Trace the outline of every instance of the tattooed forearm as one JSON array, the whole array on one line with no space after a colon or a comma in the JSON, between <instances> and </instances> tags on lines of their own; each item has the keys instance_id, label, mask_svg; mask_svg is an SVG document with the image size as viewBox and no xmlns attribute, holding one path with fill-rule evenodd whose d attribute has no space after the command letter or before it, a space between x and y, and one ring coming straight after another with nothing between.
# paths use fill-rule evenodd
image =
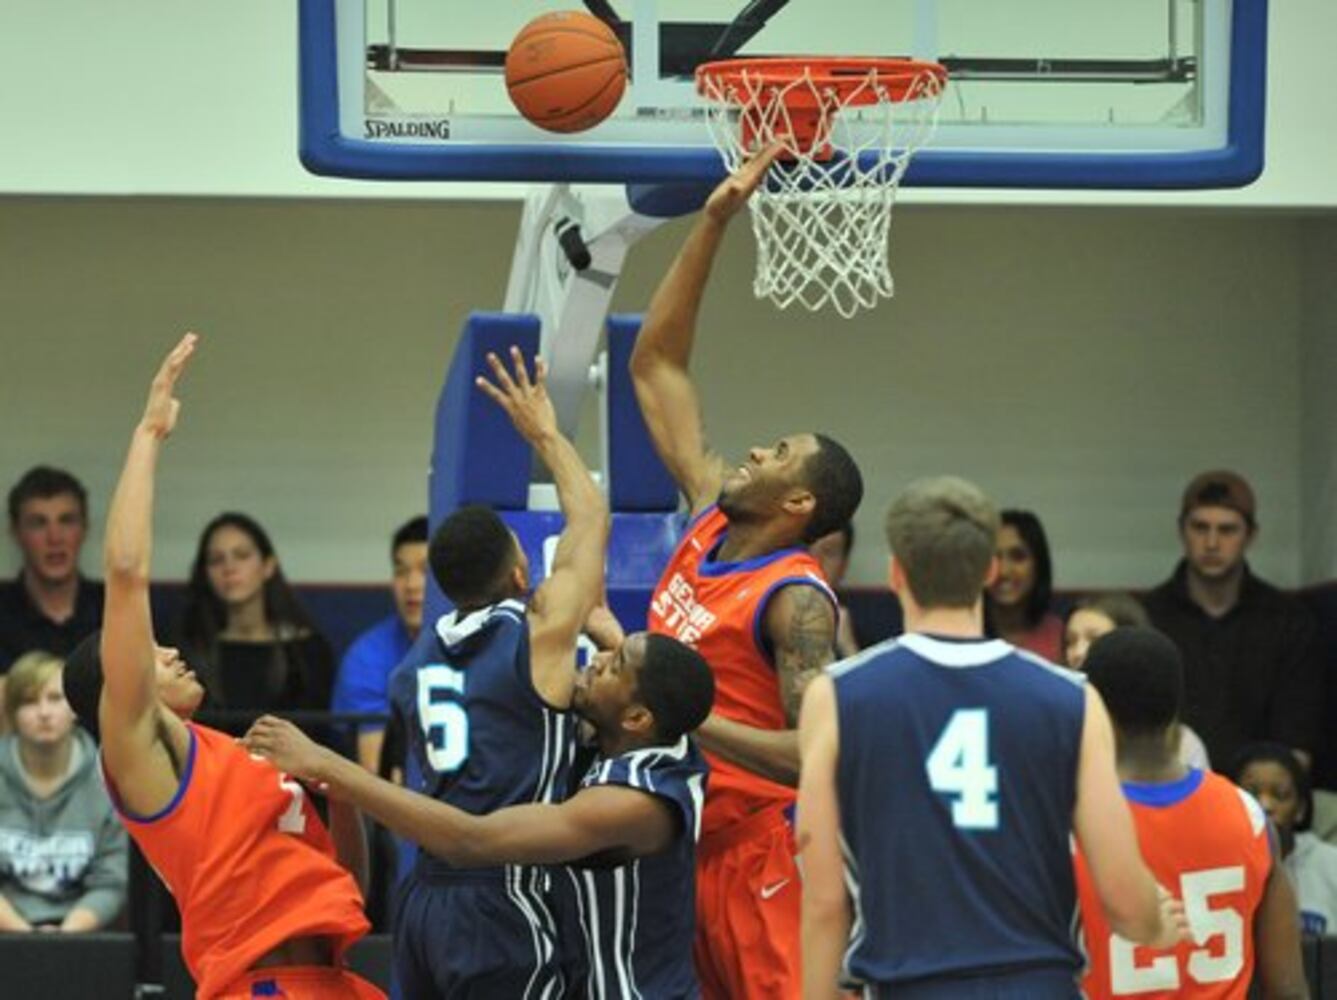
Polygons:
<instances>
[{"instance_id":1,"label":"tattooed forearm","mask_svg":"<svg viewBox=\"0 0 1337 1000\"><path fill-rule=\"evenodd\" d=\"M803 693L809 682L834 660L836 619L831 601L814 586L794 585L785 588L775 600L776 620L771 630L781 696L789 723L796 726Z\"/></svg>"}]
</instances>

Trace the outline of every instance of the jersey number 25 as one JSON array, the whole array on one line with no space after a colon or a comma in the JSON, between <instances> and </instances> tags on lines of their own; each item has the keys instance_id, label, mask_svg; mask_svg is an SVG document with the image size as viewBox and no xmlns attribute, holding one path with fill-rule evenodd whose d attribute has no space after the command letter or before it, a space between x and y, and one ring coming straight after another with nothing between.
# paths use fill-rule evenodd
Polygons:
<instances>
[{"instance_id":1,"label":"jersey number 25","mask_svg":"<svg viewBox=\"0 0 1337 1000\"><path fill-rule=\"evenodd\" d=\"M1241 892L1245 886L1244 867L1231 866L1183 873L1180 877L1180 887L1187 918L1201 947L1189 952L1185 970L1190 980L1201 985L1230 981L1241 974L1244 963L1244 916L1229 906L1211 907L1212 896ZM1182 985L1177 955L1160 953L1143 965L1137 965L1134 945L1117 935L1110 935L1111 988L1114 995L1131 995L1157 990L1179 990ZM1207 946L1213 938L1221 941L1218 947Z\"/></svg>"}]
</instances>

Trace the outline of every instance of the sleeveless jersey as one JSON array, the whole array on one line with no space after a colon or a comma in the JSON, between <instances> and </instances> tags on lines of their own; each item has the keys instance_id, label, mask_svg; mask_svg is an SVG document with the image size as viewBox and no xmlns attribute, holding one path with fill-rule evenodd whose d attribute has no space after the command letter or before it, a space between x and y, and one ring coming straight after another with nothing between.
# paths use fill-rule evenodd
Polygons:
<instances>
[{"instance_id":1,"label":"sleeveless jersey","mask_svg":"<svg viewBox=\"0 0 1337 1000\"><path fill-rule=\"evenodd\" d=\"M1075 986L1081 962L1073 937L1076 905L1070 842L1085 705L1080 677L998 640L954 640L909 633L832 667L840 734L837 779L843 847L855 916L844 971L849 982L877 987L1031 973Z\"/></svg>"},{"instance_id":2,"label":"sleeveless jersey","mask_svg":"<svg viewBox=\"0 0 1337 1000\"><path fill-rule=\"evenodd\" d=\"M1131 944L1111 932L1083 857L1078 853L1076 866L1089 965L1083 985L1089 999L1134 996L1148 1000L1177 997L1205 1000L1245 999L1255 966L1253 924L1273 862L1264 811L1248 794L1217 774L1193 769L1180 781L1161 784L1124 784L1136 827L1141 853L1159 883L1182 899L1196 940L1165 952Z\"/></svg>"},{"instance_id":3,"label":"sleeveless jersey","mask_svg":"<svg viewBox=\"0 0 1337 1000\"><path fill-rule=\"evenodd\" d=\"M562 801L575 748L575 718L545 705L532 684L527 610L521 602L509 600L461 616L457 611L442 617L436 624L437 646L419 662L409 661L391 675L391 697L404 720L416 772L422 775L419 791L477 816L512 805ZM494 884L520 915L523 932L493 926L493 934L519 936L508 951L500 941L499 953L532 955L536 997L556 975L556 923L550 900L551 878L547 868L515 865L460 870L418 848L414 877L431 884Z\"/></svg>"},{"instance_id":4,"label":"sleeveless jersey","mask_svg":"<svg viewBox=\"0 0 1337 1000\"><path fill-rule=\"evenodd\" d=\"M608 759L598 758L584 777L582 787L623 786L666 800L679 820L679 833L668 850L610 867L570 866L566 874L573 888L588 961L586 997L593 1000L641 996L661 1000L698 997L699 989L692 961L692 944L695 927L695 852L707 765L690 738L683 737L675 746L647 748Z\"/></svg>"},{"instance_id":5,"label":"sleeveless jersey","mask_svg":"<svg viewBox=\"0 0 1337 1000\"><path fill-rule=\"evenodd\" d=\"M728 529L727 517L715 506L700 514L691 524L662 575L653 595L648 615L648 631L672 637L696 649L709 664L715 679L714 711L725 718L759 728L775 730L789 729L772 658L763 635L764 614L771 598L778 589L794 583L815 586L835 604L835 599L815 560L802 548L786 548L744 562L719 562L715 555ZM795 791L707 753L711 772L710 789L704 810L703 833L708 836L770 806L792 806Z\"/></svg>"},{"instance_id":6,"label":"sleeveless jersey","mask_svg":"<svg viewBox=\"0 0 1337 1000\"><path fill-rule=\"evenodd\" d=\"M128 831L175 898L182 916L182 954L202 998L213 997L248 970L258 959L288 939L313 936L329 937L338 956L369 930L360 893L351 875L336 861L332 840L300 783L278 772L269 762L247 753L232 736L189 722L190 744L178 791L169 804L153 816L140 817L126 811L108 775L107 786Z\"/></svg>"}]
</instances>

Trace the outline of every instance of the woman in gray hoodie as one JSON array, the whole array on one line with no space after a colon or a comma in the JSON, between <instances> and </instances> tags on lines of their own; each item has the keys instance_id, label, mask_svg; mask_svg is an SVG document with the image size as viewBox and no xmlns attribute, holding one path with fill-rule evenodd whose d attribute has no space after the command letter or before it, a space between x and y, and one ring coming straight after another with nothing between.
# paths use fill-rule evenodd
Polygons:
<instances>
[{"instance_id":1,"label":"woman in gray hoodie","mask_svg":"<svg viewBox=\"0 0 1337 1000\"><path fill-rule=\"evenodd\" d=\"M75 726L75 718L62 692L62 661L46 653L30 653L16 661L8 676L4 709L11 732L0 739L0 931L92 931L105 926L119 914L125 902L127 877L127 838L116 818L99 773L97 746L87 733Z\"/></svg>"}]
</instances>

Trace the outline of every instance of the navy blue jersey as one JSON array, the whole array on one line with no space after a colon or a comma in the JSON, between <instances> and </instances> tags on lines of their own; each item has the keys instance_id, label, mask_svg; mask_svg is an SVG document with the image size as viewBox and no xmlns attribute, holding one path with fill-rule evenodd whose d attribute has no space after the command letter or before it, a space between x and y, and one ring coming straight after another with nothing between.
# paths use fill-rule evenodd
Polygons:
<instances>
[{"instance_id":1,"label":"navy blue jersey","mask_svg":"<svg viewBox=\"0 0 1337 1000\"><path fill-rule=\"evenodd\" d=\"M850 982L872 986L1023 973L1073 983L1082 963L1074 938L1076 899L1070 843L1085 702L1080 677L998 640L952 640L909 633L832 667L839 726L838 790L844 855L855 915L844 971Z\"/></svg>"},{"instance_id":2,"label":"navy blue jersey","mask_svg":"<svg viewBox=\"0 0 1337 1000\"><path fill-rule=\"evenodd\" d=\"M533 687L525 606L517 601L506 601L462 616L453 612L436 622L434 646L418 643L411 658L391 675L391 699L405 723L411 760L407 769L417 790L472 814L481 815L516 804L557 802L564 798L575 748L575 718L546 705ZM438 992L452 993L446 983L487 981L499 995L546 997L557 995L555 924L549 896L551 876L545 867L511 865L488 869L459 870L419 849L412 877L421 885L461 887L475 912L474 931L495 942L489 953L470 957L457 934L448 940L436 926L403 928L404 948L397 947L397 974L409 981L411 958L419 955L417 978L434 980ZM496 920L477 910L477 892L495 892ZM501 973L514 979L496 978L496 966L504 966ZM529 955L525 962L512 961L517 955Z\"/></svg>"},{"instance_id":3,"label":"navy blue jersey","mask_svg":"<svg viewBox=\"0 0 1337 1000\"><path fill-rule=\"evenodd\" d=\"M692 959L695 913L695 850L708 765L691 740L684 736L675 746L642 749L611 758L597 758L582 781L582 787L621 786L655 796L669 803L679 822L679 833L668 850L613 866L572 866L565 871L575 896L588 965L585 995L590 1000L643 997L647 1000L675 1000L700 996Z\"/></svg>"}]
</instances>

